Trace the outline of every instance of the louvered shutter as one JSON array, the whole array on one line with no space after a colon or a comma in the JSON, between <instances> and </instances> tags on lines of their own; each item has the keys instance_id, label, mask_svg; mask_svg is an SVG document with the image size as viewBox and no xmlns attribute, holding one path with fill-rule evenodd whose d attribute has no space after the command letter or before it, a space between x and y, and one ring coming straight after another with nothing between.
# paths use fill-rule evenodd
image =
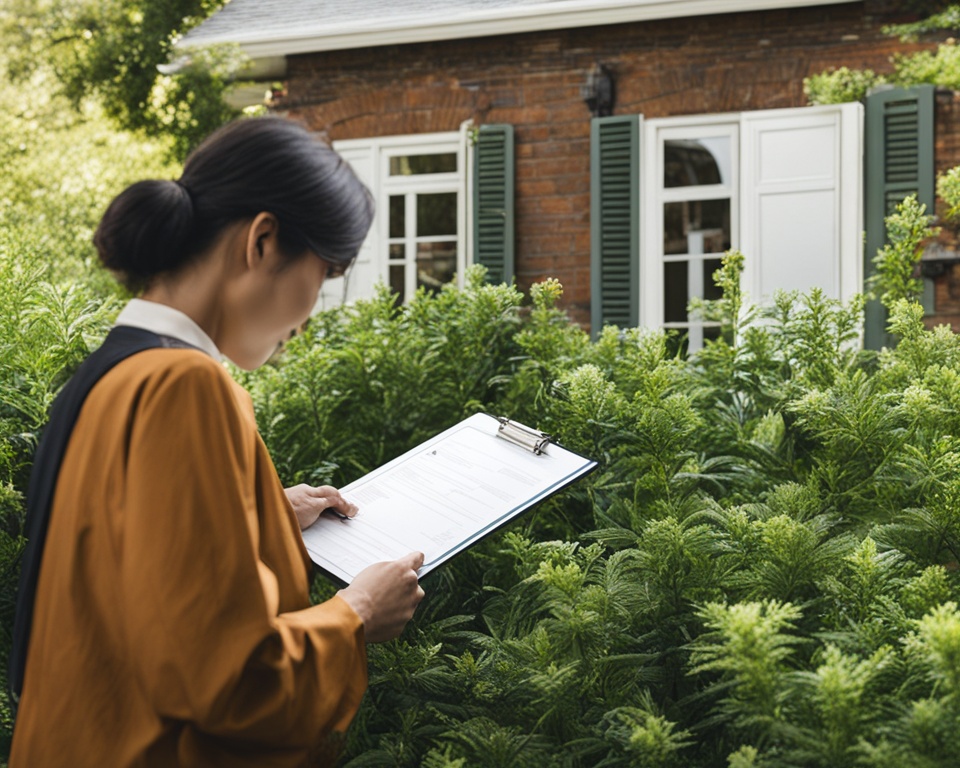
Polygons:
<instances>
[{"instance_id":1,"label":"louvered shutter","mask_svg":"<svg viewBox=\"0 0 960 768\"><path fill-rule=\"evenodd\" d=\"M593 118L591 126L591 325L595 337L605 325L632 327L638 325L639 311L639 115Z\"/></svg>"},{"instance_id":2,"label":"louvered shutter","mask_svg":"<svg viewBox=\"0 0 960 768\"><path fill-rule=\"evenodd\" d=\"M896 88L877 91L866 97L865 224L865 276L875 274L873 259L886 242L884 218L906 197L915 193L919 201L927 206L927 213L933 213L935 193L934 146L934 86L926 85L907 89ZM877 348L886 343L884 308L876 301L871 301L866 308L864 341L866 348Z\"/></svg>"},{"instance_id":3,"label":"louvered shutter","mask_svg":"<svg viewBox=\"0 0 960 768\"><path fill-rule=\"evenodd\" d=\"M512 282L514 275L514 133L512 125L481 125L478 131L474 154L473 195L473 233L474 239L473 260L487 267L488 271L487 280L492 283Z\"/></svg>"}]
</instances>

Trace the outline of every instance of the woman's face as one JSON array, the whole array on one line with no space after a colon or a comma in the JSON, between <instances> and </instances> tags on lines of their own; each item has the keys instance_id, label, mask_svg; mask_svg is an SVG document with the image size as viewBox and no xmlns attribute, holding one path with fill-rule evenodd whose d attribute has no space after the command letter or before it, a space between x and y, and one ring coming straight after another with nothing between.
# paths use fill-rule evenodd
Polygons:
<instances>
[{"instance_id":1,"label":"woman's face","mask_svg":"<svg viewBox=\"0 0 960 768\"><path fill-rule=\"evenodd\" d=\"M220 342L221 352L243 369L250 370L260 366L272 356L281 344L292 336L310 316L327 273L328 265L317 256L309 252L290 262L281 255L277 257L265 256L263 267L249 275L241 302L237 302L233 322L228 324L229 331Z\"/></svg>"}]
</instances>

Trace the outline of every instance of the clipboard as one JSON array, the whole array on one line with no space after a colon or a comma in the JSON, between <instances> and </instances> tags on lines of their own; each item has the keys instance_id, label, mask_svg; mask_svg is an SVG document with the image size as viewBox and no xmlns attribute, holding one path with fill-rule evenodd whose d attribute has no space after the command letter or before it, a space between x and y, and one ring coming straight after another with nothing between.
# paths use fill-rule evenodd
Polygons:
<instances>
[{"instance_id":1,"label":"clipboard","mask_svg":"<svg viewBox=\"0 0 960 768\"><path fill-rule=\"evenodd\" d=\"M559 446L546 434L509 419L481 413L469 417L339 490L343 496L360 508L355 518L340 519L323 515L303 533L304 544L314 564L337 583L348 584L362 569L377 562L396 559L416 550L424 552L425 560L417 575L424 576L540 502L589 473L598 463Z\"/></svg>"}]
</instances>

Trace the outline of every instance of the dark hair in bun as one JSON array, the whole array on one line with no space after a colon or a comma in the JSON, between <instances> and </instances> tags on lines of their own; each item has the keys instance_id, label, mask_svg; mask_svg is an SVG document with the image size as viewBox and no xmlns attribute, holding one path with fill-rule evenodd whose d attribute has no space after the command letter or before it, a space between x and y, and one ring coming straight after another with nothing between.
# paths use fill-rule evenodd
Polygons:
<instances>
[{"instance_id":1,"label":"dark hair in bun","mask_svg":"<svg viewBox=\"0 0 960 768\"><path fill-rule=\"evenodd\" d=\"M292 259L307 251L343 268L350 265L365 238L373 217L373 198L348 165L336 152L299 124L278 116L239 119L214 132L188 158L179 181L148 180L132 184L112 201L93 236L101 261L131 290L143 289L155 275L180 269L210 245L225 227L265 211L278 217L280 245Z\"/></svg>"}]
</instances>

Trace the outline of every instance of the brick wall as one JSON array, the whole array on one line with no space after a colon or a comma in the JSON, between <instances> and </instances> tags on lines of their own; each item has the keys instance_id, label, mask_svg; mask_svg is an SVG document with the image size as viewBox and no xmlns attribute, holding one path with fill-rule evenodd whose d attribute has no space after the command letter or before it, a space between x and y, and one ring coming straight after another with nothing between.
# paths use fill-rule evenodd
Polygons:
<instances>
[{"instance_id":1,"label":"brick wall","mask_svg":"<svg viewBox=\"0 0 960 768\"><path fill-rule=\"evenodd\" d=\"M551 275L564 283L564 302L573 317L586 325L589 319L589 141L591 116L579 91L597 61L615 73L617 114L641 113L647 117L803 106L806 102L802 92L802 78L839 65L890 72L889 55L912 48L882 35L879 27L894 20L887 3L871 0L840 5L647 22L635 24L311 54L290 58L288 90L279 106L301 117L330 140L454 130L467 118L479 123L511 123L515 129L517 168L517 282L524 290L534 281ZM948 117L938 125L946 154L958 155L954 126L960 112L952 101Z\"/></svg>"},{"instance_id":2,"label":"brick wall","mask_svg":"<svg viewBox=\"0 0 960 768\"><path fill-rule=\"evenodd\" d=\"M938 89L935 101L936 120L935 125L935 165L938 174L960 164L960 93ZM924 319L928 327L947 323L960 332L960 264L947 264L943 274L934 279L934 311ZM960 255L960 233L955 227L944 224L938 239L941 246ZM944 205L938 200L936 214L942 214Z\"/></svg>"}]
</instances>

